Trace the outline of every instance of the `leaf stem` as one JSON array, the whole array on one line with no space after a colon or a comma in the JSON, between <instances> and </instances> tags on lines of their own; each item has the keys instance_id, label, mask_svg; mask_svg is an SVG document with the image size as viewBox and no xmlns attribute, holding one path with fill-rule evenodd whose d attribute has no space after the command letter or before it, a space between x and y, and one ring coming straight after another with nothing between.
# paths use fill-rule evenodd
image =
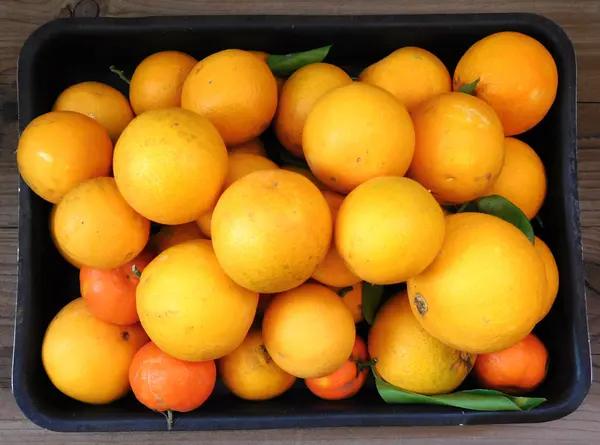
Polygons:
<instances>
[{"instance_id":1,"label":"leaf stem","mask_svg":"<svg viewBox=\"0 0 600 445\"><path fill-rule=\"evenodd\" d=\"M112 64L109 68L111 72L112 72L120 77L121 79L122 80L128 84L130 84L130 79L126 77L123 71L118 69L113 65Z\"/></svg>"}]
</instances>

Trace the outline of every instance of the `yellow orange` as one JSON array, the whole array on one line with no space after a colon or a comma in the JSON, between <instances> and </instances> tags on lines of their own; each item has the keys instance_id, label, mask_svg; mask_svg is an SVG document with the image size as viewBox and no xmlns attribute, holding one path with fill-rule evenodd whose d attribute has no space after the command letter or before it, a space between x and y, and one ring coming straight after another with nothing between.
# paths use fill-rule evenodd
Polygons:
<instances>
[{"instance_id":1,"label":"yellow orange","mask_svg":"<svg viewBox=\"0 0 600 445\"><path fill-rule=\"evenodd\" d=\"M189 73L198 61L187 54L177 51L162 51L146 57L136 68L130 81L129 96L133 109L137 115L152 109L170 108L181 106L181 95L183 84Z\"/></svg>"},{"instance_id":2,"label":"yellow orange","mask_svg":"<svg viewBox=\"0 0 600 445\"><path fill-rule=\"evenodd\" d=\"M532 128L542 120L549 110L555 100L558 84L558 74L556 64L551 54L542 44L533 38L518 32L499 32L483 38L468 49L459 62L454 73L453 85L456 90L479 79L475 92L477 96L489 104L497 113L503 126L505 135L510 136L520 134Z\"/></svg>"},{"instance_id":3,"label":"yellow orange","mask_svg":"<svg viewBox=\"0 0 600 445\"><path fill-rule=\"evenodd\" d=\"M264 343L270 356L279 367L290 374L302 378L316 378L328 375L340 368L351 355L355 339L355 325L350 311L337 294L320 284L309 283L280 294L273 299L265 311L262 331Z\"/></svg>"},{"instance_id":4,"label":"yellow orange","mask_svg":"<svg viewBox=\"0 0 600 445\"><path fill-rule=\"evenodd\" d=\"M430 52L421 48L408 46L398 49L381 60L366 68L359 76L360 81L383 88L393 94L410 112L423 102L442 93L450 92L452 88L450 75L443 62Z\"/></svg>"},{"instance_id":5,"label":"yellow orange","mask_svg":"<svg viewBox=\"0 0 600 445\"><path fill-rule=\"evenodd\" d=\"M360 185L346 197L339 210L335 230L335 241L338 252L353 273L365 281L376 284L389 284L402 282L422 272L434 259L440 250L444 239L445 223L442 209L432 196L423 186L408 178L387 176L372 179Z\"/></svg>"},{"instance_id":6,"label":"yellow orange","mask_svg":"<svg viewBox=\"0 0 600 445\"><path fill-rule=\"evenodd\" d=\"M71 111L80 113L86 115L95 120L106 129L114 144L124 129L134 117L133 112L129 103L125 96L117 90L103 83L89 81L76 84L68 88L61 93L54 104L53 111Z\"/></svg>"},{"instance_id":7,"label":"yellow orange","mask_svg":"<svg viewBox=\"0 0 600 445\"><path fill-rule=\"evenodd\" d=\"M204 361L217 359L230 353L242 343L253 321L258 303L258 294L236 285L225 273L219 265L210 242L206 240L192 240L174 246L164 251L145 268L136 292L137 300L137 309L141 323L150 338L161 350L178 359L189 361Z\"/></svg>"},{"instance_id":8,"label":"yellow orange","mask_svg":"<svg viewBox=\"0 0 600 445\"><path fill-rule=\"evenodd\" d=\"M505 140L505 157L502 170L488 194L502 196L510 201L522 210L529 219L534 218L543 204L546 195L547 183L544 165L538 155L528 144L508 136Z\"/></svg>"},{"instance_id":9,"label":"yellow orange","mask_svg":"<svg viewBox=\"0 0 600 445\"><path fill-rule=\"evenodd\" d=\"M55 317L46 330L42 346L42 360L45 371L55 387L68 396L81 402L93 404L107 404L122 397L130 391L128 376L130 365L137 350L148 342L148 338L139 324L121 326L101 321L92 314L81 297L65 306Z\"/></svg>"},{"instance_id":10,"label":"yellow orange","mask_svg":"<svg viewBox=\"0 0 600 445\"><path fill-rule=\"evenodd\" d=\"M83 182L68 193L57 205L51 227L53 231L52 236L59 250L63 252L77 264L100 269L111 269L116 268L135 258L144 248L149 236L150 224L148 220L137 213L127 203L120 194L113 178L101 177Z\"/></svg>"},{"instance_id":11,"label":"yellow orange","mask_svg":"<svg viewBox=\"0 0 600 445\"><path fill-rule=\"evenodd\" d=\"M238 284L256 292L273 293L294 288L308 279L327 253L331 239L332 226L329 208L320 191L308 179L298 174L280 169L254 172L233 183L222 195L213 211L211 229L214 248L219 262L227 274Z\"/></svg>"},{"instance_id":12,"label":"yellow orange","mask_svg":"<svg viewBox=\"0 0 600 445\"><path fill-rule=\"evenodd\" d=\"M116 146L113 165L115 178L120 191L129 204L141 214L153 221L170 225L182 224L193 221L213 207L220 193L227 171L227 151L222 139L213 125L206 119L188 110L171 108L167 109L150 110L135 118L123 133Z\"/></svg>"},{"instance_id":13,"label":"yellow orange","mask_svg":"<svg viewBox=\"0 0 600 445\"><path fill-rule=\"evenodd\" d=\"M388 300L378 312L369 334L368 343L369 356L376 360L375 369L379 376L389 383L404 390L429 395L450 393L461 384L471 370L476 359L476 355L462 352L444 344L427 333L420 325L411 311L406 292L400 292Z\"/></svg>"},{"instance_id":14,"label":"yellow orange","mask_svg":"<svg viewBox=\"0 0 600 445\"><path fill-rule=\"evenodd\" d=\"M270 356L265 347L260 329L252 329L239 347L229 354L218 360L217 364L219 375L227 388L239 397L248 400L268 400L283 394L292 386L296 378L281 369Z\"/></svg>"},{"instance_id":15,"label":"yellow orange","mask_svg":"<svg viewBox=\"0 0 600 445\"><path fill-rule=\"evenodd\" d=\"M302 142L303 129L307 116L317 100L329 91L339 86L352 84L352 79L342 69L327 63L313 63L296 70L285 83L280 96L276 115L274 121L274 128L276 136L284 147L297 157L303 157Z\"/></svg>"},{"instance_id":16,"label":"yellow orange","mask_svg":"<svg viewBox=\"0 0 600 445\"><path fill-rule=\"evenodd\" d=\"M29 123L21 135L17 150L17 161L19 172L26 183L37 195L52 203L58 203L66 193L85 180L110 174L113 151L109 134L99 123L82 114L68 111L54 111L40 116Z\"/></svg>"},{"instance_id":17,"label":"yellow orange","mask_svg":"<svg viewBox=\"0 0 600 445\"><path fill-rule=\"evenodd\" d=\"M491 107L481 100L467 94L454 92L439 95L421 104L412 114L416 138L416 148L408 176L418 181L429 190L441 204L463 203L486 195L498 177L502 168L505 153L503 132L500 121Z\"/></svg>"},{"instance_id":18,"label":"yellow orange","mask_svg":"<svg viewBox=\"0 0 600 445\"><path fill-rule=\"evenodd\" d=\"M548 313L553 305L558 293L559 285L559 273L556 261L551 251L545 242L536 236L535 239L535 247L542 259L545 267L547 283L547 291L545 297L543 299L542 308L540 316L540 320L544 318Z\"/></svg>"},{"instance_id":19,"label":"yellow orange","mask_svg":"<svg viewBox=\"0 0 600 445\"><path fill-rule=\"evenodd\" d=\"M425 330L444 343L459 350L474 353L485 353L498 351L512 346L528 335L538 321L547 292L547 283L544 263L531 242L513 225L497 217L485 214L468 212L446 216L446 235L440 252L431 265L420 274L407 281L408 291L413 312Z\"/></svg>"},{"instance_id":20,"label":"yellow orange","mask_svg":"<svg viewBox=\"0 0 600 445\"><path fill-rule=\"evenodd\" d=\"M231 49L215 53L202 60L192 69L183 86L181 102L183 108L193 111L209 119L216 127L228 146L240 144L258 136L268 127L275 113L277 105L277 84L268 66L262 60L246 51Z\"/></svg>"},{"instance_id":21,"label":"yellow orange","mask_svg":"<svg viewBox=\"0 0 600 445\"><path fill-rule=\"evenodd\" d=\"M415 136L410 116L403 105L390 93L380 88L363 83L355 83L333 89L324 95L315 103L306 120L303 132L303 146L304 154L312 171L319 180L332 189L346 194L363 182L375 177L389 175L401 176L405 174L412 159L415 143Z\"/></svg>"}]
</instances>

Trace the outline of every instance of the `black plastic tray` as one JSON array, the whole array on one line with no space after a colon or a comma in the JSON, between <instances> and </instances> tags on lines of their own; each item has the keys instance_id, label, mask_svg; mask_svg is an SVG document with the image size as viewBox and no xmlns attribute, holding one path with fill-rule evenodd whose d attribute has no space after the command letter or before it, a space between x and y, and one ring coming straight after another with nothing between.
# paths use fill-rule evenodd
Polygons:
<instances>
[{"instance_id":1,"label":"black plastic tray","mask_svg":"<svg viewBox=\"0 0 600 445\"><path fill-rule=\"evenodd\" d=\"M523 32L541 41L552 54L558 66L559 86L556 102L542 123L522 137L539 152L547 169L549 189L545 205L541 212L544 228L538 232L554 252L560 272L560 291L553 310L535 330L550 350L551 364L547 381L534 393L548 398L548 402L530 412L472 412L448 407L415 405L386 405L377 395L371 380L355 399L330 403L316 398L300 382L285 395L269 402L256 403L239 400L219 385L207 403L194 412L176 416L175 430L286 428L293 427L480 424L547 421L567 415L581 405L592 381L584 286L580 220L577 183L576 126L576 60L571 42L559 26L540 16L525 14L473 14L463 15L369 16L229 16L157 17L130 19L66 19L53 21L34 32L21 50L18 73L20 131L35 117L48 111L61 90L80 81L95 80L110 84L126 92L126 85L107 69L114 64L130 74L143 57L160 50L178 49L200 58L224 48L256 49L281 54L334 43L328 60L354 74L401 46L412 45L427 48L443 60L451 73L463 52L477 40L496 31L511 30ZM42 367L40 353L43 334L54 314L79 293L77 271L62 260L50 241L48 226L49 204L39 199L21 180L19 190L19 229L18 284L13 369L13 392L20 408L31 421L53 431L108 431L165 430L165 421L161 415L147 410L130 396L107 406L84 405L62 395L51 384Z\"/></svg>"}]
</instances>

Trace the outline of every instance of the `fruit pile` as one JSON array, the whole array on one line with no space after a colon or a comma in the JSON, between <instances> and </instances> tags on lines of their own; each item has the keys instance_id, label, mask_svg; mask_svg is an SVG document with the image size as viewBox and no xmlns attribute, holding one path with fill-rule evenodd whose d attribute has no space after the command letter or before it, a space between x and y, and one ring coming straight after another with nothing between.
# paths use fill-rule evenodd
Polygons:
<instances>
[{"instance_id":1,"label":"fruit pile","mask_svg":"<svg viewBox=\"0 0 600 445\"><path fill-rule=\"evenodd\" d=\"M284 394L299 378L318 397L337 401L357 394L372 370L381 397L391 403L429 396L432 404L456 390L471 372L482 389L468 396L492 399L492 404L460 407L476 409L530 409L544 399L510 398L533 391L546 376L548 353L532 330L549 311L558 292L558 268L547 245L534 235L530 220L536 216L546 196L545 167L533 148L514 137L539 124L554 102L558 81L556 64L547 50L535 39L515 32L500 32L478 41L461 57L452 77L434 54L416 47L403 47L365 69L355 80L339 67L323 62L331 47L283 56L227 48L200 60L176 51L159 52L140 62L129 82L129 99L115 89L99 82L84 82L65 89L56 100L52 111L33 120L22 133L17 152L19 172L32 191L51 203L50 232L59 253L80 272L81 296L65 306L48 326L42 349L43 365L52 383L67 396L92 404L110 403L132 390L137 400L155 411L194 411L210 397L218 377L234 395L247 400L265 400Z\"/></svg>"}]
</instances>

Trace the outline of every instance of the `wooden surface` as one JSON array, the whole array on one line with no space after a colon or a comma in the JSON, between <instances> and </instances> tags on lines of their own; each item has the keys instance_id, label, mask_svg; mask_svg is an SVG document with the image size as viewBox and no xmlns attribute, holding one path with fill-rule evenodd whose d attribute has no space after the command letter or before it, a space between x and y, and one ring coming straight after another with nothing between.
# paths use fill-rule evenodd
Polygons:
<instances>
[{"instance_id":1,"label":"wooden surface","mask_svg":"<svg viewBox=\"0 0 600 445\"><path fill-rule=\"evenodd\" d=\"M600 13L600 0L571 1L567 0L540 0L535 2L522 0L487 1L397 0L295 0L291 1L243 0L97 0L100 15L118 17L178 14L358 14L469 12L535 12L546 16L563 26L575 44L578 57L579 77L579 178L586 266L588 307L595 378L589 395L581 408L563 420L537 425L517 425L444 428L351 428L306 430L275 430L248 432L235 432L124 434L60 434L44 431L26 420L15 405L10 389L10 373L16 281L17 202L17 172L14 155L17 137L16 66L19 49L28 35L40 25L58 16L96 14L95 4L90 0L76 8L77 0L0 0L0 443L14 444L19 443L118 443L137 444L200 443L243 444L274 443L346 444L354 442L368 444L400 443L405 444L462 444L473 441L485 444L600 444L600 328Z\"/></svg>"}]
</instances>

